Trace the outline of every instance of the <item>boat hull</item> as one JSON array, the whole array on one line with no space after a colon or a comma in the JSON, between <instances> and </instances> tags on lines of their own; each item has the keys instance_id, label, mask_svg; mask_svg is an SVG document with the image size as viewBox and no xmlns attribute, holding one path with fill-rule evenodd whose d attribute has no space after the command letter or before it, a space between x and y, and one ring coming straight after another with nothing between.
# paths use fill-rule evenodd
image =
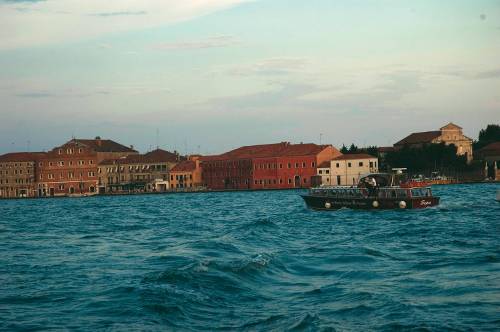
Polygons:
<instances>
[{"instance_id":1,"label":"boat hull","mask_svg":"<svg viewBox=\"0 0 500 332\"><path fill-rule=\"evenodd\" d=\"M371 210L390 209L417 209L435 206L439 204L439 197L423 197L407 198L403 199L367 197L368 198L337 198L321 196L307 195L301 195L308 207L317 210L334 210L344 208Z\"/></svg>"}]
</instances>

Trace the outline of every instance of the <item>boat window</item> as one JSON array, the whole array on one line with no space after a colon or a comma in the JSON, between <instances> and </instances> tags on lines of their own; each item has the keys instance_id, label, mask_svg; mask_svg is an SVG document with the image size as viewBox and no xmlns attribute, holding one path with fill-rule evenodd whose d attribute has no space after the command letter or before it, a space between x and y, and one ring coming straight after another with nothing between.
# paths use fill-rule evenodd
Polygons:
<instances>
[{"instance_id":1,"label":"boat window","mask_svg":"<svg viewBox=\"0 0 500 332\"><path fill-rule=\"evenodd\" d=\"M405 189L400 189L399 191L398 189L397 196L400 197L407 197L407 193Z\"/></svg>"}]
</instances>

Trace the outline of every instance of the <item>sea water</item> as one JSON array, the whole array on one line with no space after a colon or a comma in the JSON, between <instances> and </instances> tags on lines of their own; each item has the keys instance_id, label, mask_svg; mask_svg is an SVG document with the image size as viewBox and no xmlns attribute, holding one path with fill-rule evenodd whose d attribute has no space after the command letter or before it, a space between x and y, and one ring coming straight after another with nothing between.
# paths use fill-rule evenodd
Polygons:
<instances>
[{"instance_id":1,"label":"sea water","mask_svg":"<svg viewBox=\"0 0 500 332\"><path fill-rule=\"evenodd\" d=\"M136 331L195 330L247 330L251 331L286 330L364 331L369 330L491 331L500 329L500 204L494 200L499 184L435 186L434 193L442 197L440 206L423 210L371 211L342 210L317 212L307 209L299 195L305 190L178 194L0 201L0 329L9 331L24 330Z\"/></svg>"}]
</instances>

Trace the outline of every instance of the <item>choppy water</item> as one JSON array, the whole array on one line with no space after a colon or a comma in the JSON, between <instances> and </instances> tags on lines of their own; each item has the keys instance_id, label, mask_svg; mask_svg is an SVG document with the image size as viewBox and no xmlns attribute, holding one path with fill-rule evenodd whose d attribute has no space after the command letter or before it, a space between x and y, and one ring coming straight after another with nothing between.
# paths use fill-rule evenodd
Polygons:
<instances>
[{"instance_id":1,"label":"choppy water","mask_svg":"<svg viewBox=\"0 0 500 332\"><path fill-rule=\"evenodd\" d=\"M0 201L0 330L7 330L189 330L330 330L335 331L390 330L498 330L500 326L500 204L494 200L498 184L436 187L434 191L442 197L441 207L417 211L359 211L315 212L307 209L296 191L191 194L64 199Z\"/></svg>"}]
</instances>

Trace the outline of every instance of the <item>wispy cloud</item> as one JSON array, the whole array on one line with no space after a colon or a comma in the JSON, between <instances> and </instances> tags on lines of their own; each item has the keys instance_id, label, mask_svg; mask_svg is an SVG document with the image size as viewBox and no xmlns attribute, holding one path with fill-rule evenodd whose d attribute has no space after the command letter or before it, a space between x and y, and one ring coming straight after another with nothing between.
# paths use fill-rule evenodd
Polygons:
<instances>
[{"instance_id":1,"label":"wispy cloud","mask_svg":"<svg viewBox=\"0 0 500 332\"><path fill-rule=\"evenodd\" d=\"M154 46L154 49L161 50L184 50L197 49L218 48L231 46L236 44L240 42L233 36L226 36L217 36L211 37L204 39L192 41L186 41L167 43L159 44Z\"/></svg>"},{"instance_id":2,"label":"wispy cloud","mask_svg":"<svg viewBox=\"0 0 500 332\"><path fill-rule=\"evenodd\" d=\"M9 49L36 46L51 43L59 43L97 37L106 34L149 28L176 23L189 20L218 11L223 10L250 0L165 0L161 1L153 0L132 0L128 1L118 0L85 0L83 6L81 0L38 1L34 0L0 0L0 21L2 25L0 32L0 49ZM206 47L228 43L228 40L218 40L206 41ZM204 47L200 43L191 45L177 45L177 47Z\"/></svg>"},{"instance_id":3,"label":"wispy cloud","mask_svg":"<svg viewBox=\"0 0 500 332\"><path fill-rule=\"evenodd\" d=\"M84 87L60 88L44 89L30 88L15 86L6 87L0 90L10 91L10 95L20 98L35 99L58 98L87 98L99 96L118 95L125 95L160 94L171 93L170 89L166 87L148 84L137 84L133 85L118 85L110 86Z\"/></svg>"},{"instance_id":4,"label":"wispy cloud","mask_svg":"<svg viewBox=\"0 0 500 332\"><path fill-rule=\"evenodd\" d=\"M291 57L278 57L261 60L255 63L250 64L246 64L234 67L229 70L229 74L240 76L261 75L267 75L271 76L276 75L283 75L301 71L304 70L308 62L305 58Z\"/></svg>"},{"instance_id":5,"label":"wispy cloud","mask_svg":"<svg viewBox=\"0 0 500 332\"><path fill-rule=\"evenodd\" d=\"M92 16L103 17L122 16L131 16L142 15L146 15L149 13L146 11L143 10L139 11L129 11L111 12L107 12L90 14L88 15Z\"/></svg>"}]
</instances>

